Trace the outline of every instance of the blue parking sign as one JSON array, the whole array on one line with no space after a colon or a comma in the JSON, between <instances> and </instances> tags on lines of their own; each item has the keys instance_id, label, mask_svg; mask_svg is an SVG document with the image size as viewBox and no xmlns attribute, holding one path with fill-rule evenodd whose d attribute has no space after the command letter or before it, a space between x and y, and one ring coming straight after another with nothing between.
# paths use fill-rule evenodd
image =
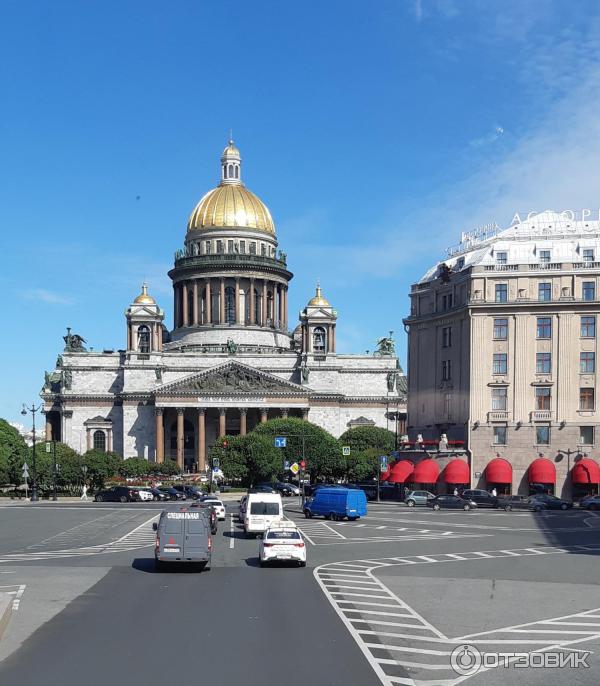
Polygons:
<instances>
[{"instance_id":1,"label":"blue parking sign","mask_svg":"<svg viewBox=\"0 0 600 686\"><path fill-rule=\"evenodd\" d=\"M274 440L274 446L278 448L285 448L287 443L286 437L282 436L276 436Z\"/></svg>"},{"instance_id":2,"label":"blue parking sign","mask_svg":"<svg viewBox=\"0 0 600 686\"><path fill-rule=\"evenodd\" d=\"M388 463L388 457L384 455L385 456L380 456L380 471L384 473L387 469Z\"/></svg>"}]
</instances>

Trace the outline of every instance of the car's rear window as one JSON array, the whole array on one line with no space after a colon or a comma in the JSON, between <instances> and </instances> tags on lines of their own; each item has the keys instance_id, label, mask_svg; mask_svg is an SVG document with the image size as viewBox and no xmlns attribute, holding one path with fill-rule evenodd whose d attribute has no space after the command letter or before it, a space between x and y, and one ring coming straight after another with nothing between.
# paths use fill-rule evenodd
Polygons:
<instances>
[{"instance_id":1,"label":"car's rear window","mask_svg":"<svg viewBox=\"0 0 600 686\"><path fill-rule=\"evenodd\" d=\"M298 531L292 530L285 530L281 531L269 531L267 535L267 539L300 539L300 535Z\"/></svg>"},{"instance_id":2,"label":"car's rear window","mask_svg":"<svg viewBox=\"0 0 600 686\"><path fill-rule=\"evenodd\" d=\"M251 502L250 513L252 515L277 515L280 513L279 504L276 502L257 502Z\"/></svg>"}]
</instances>

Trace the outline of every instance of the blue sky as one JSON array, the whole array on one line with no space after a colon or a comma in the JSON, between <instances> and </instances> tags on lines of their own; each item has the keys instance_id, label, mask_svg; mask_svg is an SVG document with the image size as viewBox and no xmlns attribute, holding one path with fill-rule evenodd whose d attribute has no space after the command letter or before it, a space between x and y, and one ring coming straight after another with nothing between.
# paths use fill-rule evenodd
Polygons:
<instances>
[{"instance_id":1,"label":"blue sky","mask_svg":"<svg viewBox=\"0 0 600 686\"><path fill-rule=\"evenodd\" d=\"M67 325L96 349L125 347L124 312L145 277L172 322L172 300L167 273L175 250L182 246L187 216L200 197L218 182L218 159L231 127L243 156L245 182L269 205L295 277L290 289L290 323L313 292L316 279L339 312L338 349L349 352L372 350L378 337L394 329L403 361L406 347L401 319L408 313L408 289L462 232L495 220L505 227L515 211L599 207L598 166L600 147L600 7L596 1L494 0L269 1L179 1L27 2L5 0L0 31L0 156L0 288L3 317L0 416L18 420L21 402L37 399L45 369L52 369Z\"/></svg>"}]
</instances>

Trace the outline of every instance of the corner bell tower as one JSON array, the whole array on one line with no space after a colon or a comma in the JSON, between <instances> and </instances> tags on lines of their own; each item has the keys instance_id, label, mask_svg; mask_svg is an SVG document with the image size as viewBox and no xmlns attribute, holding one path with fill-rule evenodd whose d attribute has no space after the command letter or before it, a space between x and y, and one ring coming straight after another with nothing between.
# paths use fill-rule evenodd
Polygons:
<instances>
[{"instance_id":1,"label":"corner bell tower","mask_svg":"<svg viewBox=\"0 0 600 686\"><path fill-rule=\"evenodd\" d=\"M300 313L300 319L302 335L302 353L310 353L318 355L324 355L336 352L336 331L337 313L322 293L320 285L317 281L315 294Z\"/></svg>"},{"instance_id":2,"label":"corner bell tower","mask_svg":"<svg viewBox=\"0 0 600 686\"><path fill-rule=\"evenodd\" d=\"M143 282L142 291L128 308L125 313L127 324L127 350L143 354L162 351L162 332L164 316L164 312L158 305L153 297L148 294L147 284Z\"/></svg>"}]
</instances>

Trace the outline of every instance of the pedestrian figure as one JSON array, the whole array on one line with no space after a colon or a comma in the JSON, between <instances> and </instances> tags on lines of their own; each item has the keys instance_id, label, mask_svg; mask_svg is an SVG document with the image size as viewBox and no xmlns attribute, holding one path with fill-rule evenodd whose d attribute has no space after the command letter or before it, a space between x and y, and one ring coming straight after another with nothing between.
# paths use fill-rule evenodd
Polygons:
<instances>
[{"instance_id":1,"label":"pedestrian figure","mask_svg":"<svg viewBox=\"0 0 600 686\"><path fill-rule=\"evenodd\" d=\"M83 501L87 501L88 500L87 493L87 486L84 482L82 489L82 494L80 499Z\"/></svg>"},{"instance_id":2,"label":"pedestrian figure","mask_svg":"<svg viewBox=\"0 0 600 686\"><path fill-rule=\"evenodd\" d=\"M497 496L497 489L494 487L491 492L492 496L495 497Z\"/></svg>"},{"instance_id":3,"label":"pedestrian figure","mask_svg":"<svg viewBox=\"0 0 600 686\"><path fill-rule=\"evenodd\" d=\"M405 486L403 490L404 490L404 499L406 502L407 496L408 498L409 491L408 487Z\"/></svg>"},{"instance_id":4,"label":"pedestrian figure","mask_svg":"<svg viewBox=\"0 0 600 686\"><path fill-rule=\"evenodd\" d=\"M459 494L457 486L456 488L455 486L453 494L456 496L460 495Z\"/></svg>"}]
</instances>

